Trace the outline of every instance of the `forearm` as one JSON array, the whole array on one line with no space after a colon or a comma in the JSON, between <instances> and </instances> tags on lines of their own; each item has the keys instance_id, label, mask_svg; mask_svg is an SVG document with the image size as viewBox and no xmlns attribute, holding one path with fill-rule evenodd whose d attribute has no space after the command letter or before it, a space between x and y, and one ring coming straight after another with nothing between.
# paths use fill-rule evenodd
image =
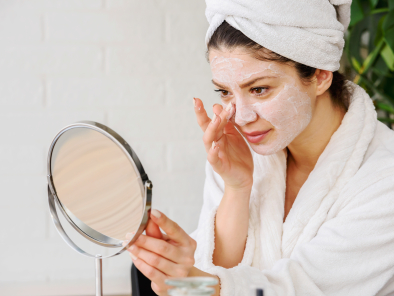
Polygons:
<instances>
[{"instance_id":1,"label":"forearm","mask_svg":"<svg viewBox=\"0 0 394 296\"><path fill-rule=\"evenodd\" d=\"M251 188L238 189L236 190L226 188L221 202L217 211L215 225L215 247L213 255L213 263L217 266L221 266L225 268L230 268L239 264L242 260L246 242L248 230L249 216L249 203Z\"/></svg>"}]
</instances>

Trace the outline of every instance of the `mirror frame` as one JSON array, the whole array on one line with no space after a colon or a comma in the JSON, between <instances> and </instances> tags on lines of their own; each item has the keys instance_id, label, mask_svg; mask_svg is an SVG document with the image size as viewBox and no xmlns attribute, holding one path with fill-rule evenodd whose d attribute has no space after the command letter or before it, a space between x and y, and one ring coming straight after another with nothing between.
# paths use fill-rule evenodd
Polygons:
<instances>
[{"instance_id":1,"label":"mirror frame","mask_svg":"<svg viewBox=\"0 0 394 296\"><path fill-rule=\"evenodd\" d=\"M113 130L102 124L91 121L82 121L64 127L55 137L50 146L48 154L47 163L48 198L50 214L57 231L62 238L71 248L80 253L89 257L97 258L97 256L86 252L77 246L69 237L61 224L57 211L56 206L58 207L63 215L77 232L90 241L102 246L110 248L122 247L122 241L106 236L96 231L78 219L62 204L57 195L55 187L52 179L51 162L53 150L60 136L71 129L78 128L86 128L94 130L102 134L107 137L123 151L130 161L136 171L138 171L141 177L141 186L145 190L142 203L144 206L142 218L138 229L131 240L119 252L100 258L107 258L115 256L122 253L127 247L134 243L141 233L144 231L148 221L152 200L152 191L153 185L149 178L136 154L125 140Z\"/></svg>"}]
</instances>

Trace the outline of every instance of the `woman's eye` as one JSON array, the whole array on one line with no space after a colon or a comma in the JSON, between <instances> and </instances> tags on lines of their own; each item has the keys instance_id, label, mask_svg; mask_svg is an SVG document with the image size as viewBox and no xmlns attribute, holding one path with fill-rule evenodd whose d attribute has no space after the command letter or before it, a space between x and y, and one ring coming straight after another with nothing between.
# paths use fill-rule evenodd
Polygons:
<instances>
[{"instance_id":1,"label":"woman's eye","mask_svg":"<svg viewBox=\"0 0 394 296\"><path fill-rule=\"evenodd\" d=\"M229 95L229 91L227 91L222 89L218 89L214 91L219 93L221 97L225 97Z\"/></svg>"},{"instance_id":2,"label":"woman's eye","mask_svg":"<svg viewBox=\"0 0 394 296\"><path fill-rule=\"evenodd\" d=\"M254 94L260 95L264 94L267 90L267 88L265 87L255 87L257 88L253 88L252 91Z\"/></svg>"}]
</instances>

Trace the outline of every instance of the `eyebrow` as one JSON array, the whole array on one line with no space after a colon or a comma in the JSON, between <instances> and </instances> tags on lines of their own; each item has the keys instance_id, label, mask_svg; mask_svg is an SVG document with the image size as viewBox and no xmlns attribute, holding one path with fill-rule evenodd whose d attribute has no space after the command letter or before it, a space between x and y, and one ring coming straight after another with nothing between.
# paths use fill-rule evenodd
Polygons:
<instances>
[{"instance_id":1,"label":"eyebrow","mask_svg":"<svg viewBox=\"0 0 394 296\"><path fill-rule=\"evenodd\" d=\"M264 77L259 77L247 82L238 86L241 88L243 88L248 87L252 85L258 81L270 78L277 78L277 76L262 76ZM220 84L214 80L212 78L212 83L216 86L220 88L225 88L227 87Z\"/></svg>"}]
</instances>

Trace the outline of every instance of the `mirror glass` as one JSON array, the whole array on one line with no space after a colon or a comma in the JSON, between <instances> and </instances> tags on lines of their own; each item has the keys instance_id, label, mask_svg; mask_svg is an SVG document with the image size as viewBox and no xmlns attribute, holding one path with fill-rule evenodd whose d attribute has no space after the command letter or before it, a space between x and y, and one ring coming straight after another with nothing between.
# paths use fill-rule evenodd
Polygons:
<instances>
[{"instance_id":1,"label":"mirror glass","mask_svg":"<svg viewBox=\"0 0 394 296\"><path fill-rule=\"evenodd\" d=\"M80 232L97 243L111 247L119 247L126 238L126 233L137 232L144 214L145 198L145 192L140 173L130 156L125 150L106 135L96 130L85 127L73 127L62 133L55 143L50 160L50 167L54 189L67 219Z\"/></svg>"}]
</instances>

